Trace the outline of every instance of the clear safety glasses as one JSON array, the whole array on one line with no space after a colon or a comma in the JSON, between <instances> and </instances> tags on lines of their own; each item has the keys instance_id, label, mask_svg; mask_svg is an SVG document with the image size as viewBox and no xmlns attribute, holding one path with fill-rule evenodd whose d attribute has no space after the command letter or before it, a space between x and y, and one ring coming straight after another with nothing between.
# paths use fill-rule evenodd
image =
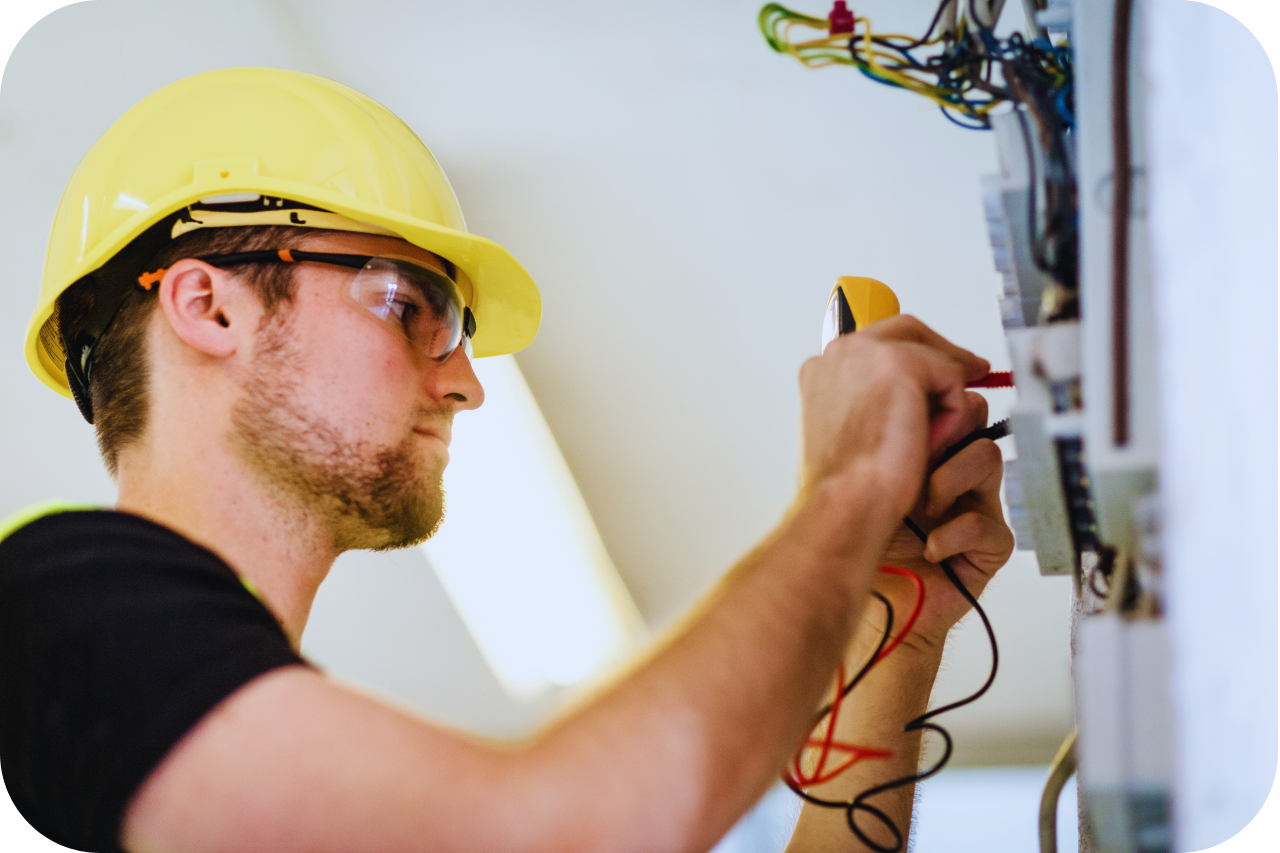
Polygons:
<instances>
[{"instance_id":1,"label":"clear safety glasses","mask_svg":"<svg viewBox=\"0 0 1280 853\"><path fill-rule=\"evenodd\" d=\"M470 358L472 337L476 329L475 319L455 282L445 274L407 260L398 258L283 249L246 252L202 257L198 259L213 266L223 268L248 263L278 262L285 263L316 262L357 270L347 292L354 302L403 334L412 348L439 362L446 361L460 345Z\"/></svg>"}]
</instances>

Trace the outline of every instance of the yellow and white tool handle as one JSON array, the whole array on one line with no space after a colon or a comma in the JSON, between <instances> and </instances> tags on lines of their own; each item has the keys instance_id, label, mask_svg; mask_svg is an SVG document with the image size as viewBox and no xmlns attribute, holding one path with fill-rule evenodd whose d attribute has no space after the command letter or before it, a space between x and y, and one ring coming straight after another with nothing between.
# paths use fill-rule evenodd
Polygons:
<instances>
[{"instance_id":1,"label":"yellow and white tool handle","mask_svg":"<svg viewBox=\"0 0 1280 853\"><path fill-rule=\"evenodd\" d=\"M822 330L822 350L838 336L851 333L875 322L900 314L900 304L892 289L878 280L866 277L843 276L838 278L829 298ZM975 431L947 450L941 461L945 461L978 438L998 439L1009 434L1009 421L1005 419L989 427ZM1013 379L1011 372L992 372L982 379L969 384L968 387L1012 387Z\"/></svg>"},{"instance_id":2,"label":"yellow and white tool handle","mask_svg":"<svg viewBox=\"0 0 1280 853\"><path fill-rule=\"evenodd\" d=\"M837 336L853 332L879 320L900 314L899 300L889 287L878 280L866 277L842 276L837 279L829 298L822 329L822 350Z\"/></svg>"}]
</instances>

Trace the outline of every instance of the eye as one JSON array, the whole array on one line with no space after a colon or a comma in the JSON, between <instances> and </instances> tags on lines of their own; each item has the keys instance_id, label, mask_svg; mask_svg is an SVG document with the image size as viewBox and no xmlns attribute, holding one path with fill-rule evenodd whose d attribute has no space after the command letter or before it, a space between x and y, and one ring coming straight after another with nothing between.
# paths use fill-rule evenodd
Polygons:
<instances>
[{"instance_id":1,"label":"eye","mask_svg":"<svg viewBox=\"0 0 1280 853\"><path fill-rule=\"evenodd\" d=\"M400 322L401 326L407 330L422 315L424 308L421 297L411 288L403 288L388 292L386 306L389 312L394 315Z\"/></svg>"},{"instance_id":2,"label":"eye","mask_svg":"<svg viewBox=\"0 0 1280 853\"><path fill-rule=\"evenodd\" d=\"M407 323L412 320L419 309L411 300L403 299L396 299L391 302L390 307L391 312L401 319L402 323Z\"/></svg>"}]
</instances>

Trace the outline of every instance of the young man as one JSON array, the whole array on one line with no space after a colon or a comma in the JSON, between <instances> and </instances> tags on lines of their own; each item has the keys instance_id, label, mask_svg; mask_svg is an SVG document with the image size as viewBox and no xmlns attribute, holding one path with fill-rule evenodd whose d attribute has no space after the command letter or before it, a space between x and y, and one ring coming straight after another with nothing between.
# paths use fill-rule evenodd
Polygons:
<instances>
[{"instance_id":1,"label":"young man","mask_svg":"<svg viewBox=\"0 0 1280 853\"><path fill-rule=\"evenodd\" d=\"M28 338L28 360L45 384L76 398L120 487L116 511L65 511L41 516L0 540L0 768L18 809L49 838L80 849L134 851L707 850L768 787L804 738L842 658L856 668L879 642L884 611L866 607L872 584L904 613L913 595L875 574L882 562L909 568L925 580L925 607L903 642L848 699L838 737L893 753L858 765L821 791L837 799L914 772L921 744L901 726L924 710L947 632L968 607L934 563L949 557L974 595L1009 555L1013 541L999 511L1000 453L990 441L975 442L930 473L943 451L986 422L984 399L964 389L990 366L909 318L893 318L835 342L802 369L804 479L786 517L689 618L627 676L529 741L499 746L449 731L332 682L297 655L313 595L344 549L405 547L429 537L442 515L441 481L453 415L484 401L469 357L514 351L533 338L538 296L525 271L498 246L465 233L448 183L416 137L384 109L350 89L303 74L236 68L182 80L142 101L98 141L72 178L55 223L42 295ZM841 811L804 812L792 843L796 850L860 849ZM874 800L898 828L910 825L910 785ZM907 513L932 530L924 549L901 524Z\"/></svg>"}]
</instances>

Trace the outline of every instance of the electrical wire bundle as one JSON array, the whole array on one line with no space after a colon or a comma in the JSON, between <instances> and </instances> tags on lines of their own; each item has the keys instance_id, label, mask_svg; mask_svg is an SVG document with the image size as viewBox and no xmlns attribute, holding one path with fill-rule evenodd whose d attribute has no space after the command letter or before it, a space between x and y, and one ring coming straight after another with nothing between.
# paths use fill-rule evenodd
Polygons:
<instances>
[{"instance_id":1,"label":"electrical wire bundle","mask_svg":"<svg viewBox=\"0 0 1280 853\"><path fill-rule=\"evenodd\" d=\"M814 727L823 731L807 739L798 750L784 779L789 788L807 802L822 807L844 810L849 829L864 844L878 853L897 853L903 848L904 836L888 815L867 801L877 795L921 781L938 773L950 761L952 742L949 731L931 720L940 715L972 703L985 694L995 679L998 666L998 648L993 629L984 610L958 577L947 560L939 564L947 578L979 615L988 637L992 653L991 670L983 685L969 696L922 714L906 724L902 732L931 731L943 738L944 752L932 766L915 774L886 782L863 791L851 800L827 800L805 790L832 780L859 762L892 757L892 751L836 742L834 738L836 723L843 701L874 667L899 645L912 628L923 606L924 587L920 577L901 568L881 567L880 572L899 575L911 580L916 589L916 599L911 612L898 636L892 639L894 611L887 598L873 589L872 594L886 610L885 627L875 650L853 678L846 683L843 662L838 672L835 695L831 703L820 710ZM870 838L858 823L858 814L868 814L889 831L894 839L891 845L884 845ZM908 517L903 522L923 542L928 541L925 532ZM804 770L804 756L815 749L819 754L811 770ZM826 766L833 753L843 753L844 760L831 769Z\"/></svg>"},{"instance_id":2,"label":"electrical wire bundle","mask_svg":"<svg viewBox=\"0 0 1280 853\"><path fill-rule=\"evenodd\" d=\"M1023 101L1022 95L1008 86L1009 78L997 79L995 72L1016 64L1023 85L1035 88L1037 97L1047 94L1056 111L1070 124L1072 76L1069 48L1039 38L1028 41L1018 32L1003 40L994 35L994 20L1000 10L979 13L976 0L967 0L967 13L958 12L965 0L942 0L922 37L874 32L869 18L853 14L839 1L827 19L806 15L771 2L758 13L760 30L772 50L792 56L809 68L837 64L852 65L877 82L908 89L935 101L947 117L967 128L989 129L989 112L1003 101ZM804 41L793 41L790 34L796 26L827 31L827 35ZM941 49L924 56L919 53L932 48Z\"/></svg>"},{"instance_id":3,"label":"electrical wire bundle","mask_svg":"<svg viewBox=\"0 0 1280 853\"><path fill-rule=\"evenodd\" d=\"M1016 32L1002 39L993 30L1005 0L941 0L924 34L918 38L900 34L876 33L868 17L856 15L840 0L827 19L806 15L772 2L759 11L759 28L770 47L812 68L849 64L874 81L912 91L934 101L947 119L966 129L990 129L992 111L1001 104L1014 104L1021 124L1031 170L1031 244L1034 263L1059 285L1046 298L1044 321L1078 317L1077 191L1071 152L1071 132L1074 125L1073 70L1070 45L1052 43L1045 37L1028 38ZM827 32L808 40L792 39L796 27Z\"/></svg>"},{"instance_id":4,"label":"electrical wire bundle","mask_svg":"<svg viewBox=\"0 0 1280 853\"><path fill-rule=\"evenodd\" d=\"M968 37L968 23L963 20L939 31L939 24L947 8L955 9L955 0L944 0L924 36L918 39L899 34L875 33L868 18L852 15L843 19L833 10L831 19L814 17L795 12L777 3L767 4L759 14L760 29L772 49L794 57L809 68L837 64L852 65L872 80L913 91L936 102L947 117L956 122L955 113L973 122L962 126L984 128L989 126L988 112L1003 100L973 82L990 76L990 62ZM797 26L828 31L828 35L806 41L791 41L791 31ZM943 51L927 57L917 57L915 51L934 47L943 44Z\"/></svg>"}]
</instances>

